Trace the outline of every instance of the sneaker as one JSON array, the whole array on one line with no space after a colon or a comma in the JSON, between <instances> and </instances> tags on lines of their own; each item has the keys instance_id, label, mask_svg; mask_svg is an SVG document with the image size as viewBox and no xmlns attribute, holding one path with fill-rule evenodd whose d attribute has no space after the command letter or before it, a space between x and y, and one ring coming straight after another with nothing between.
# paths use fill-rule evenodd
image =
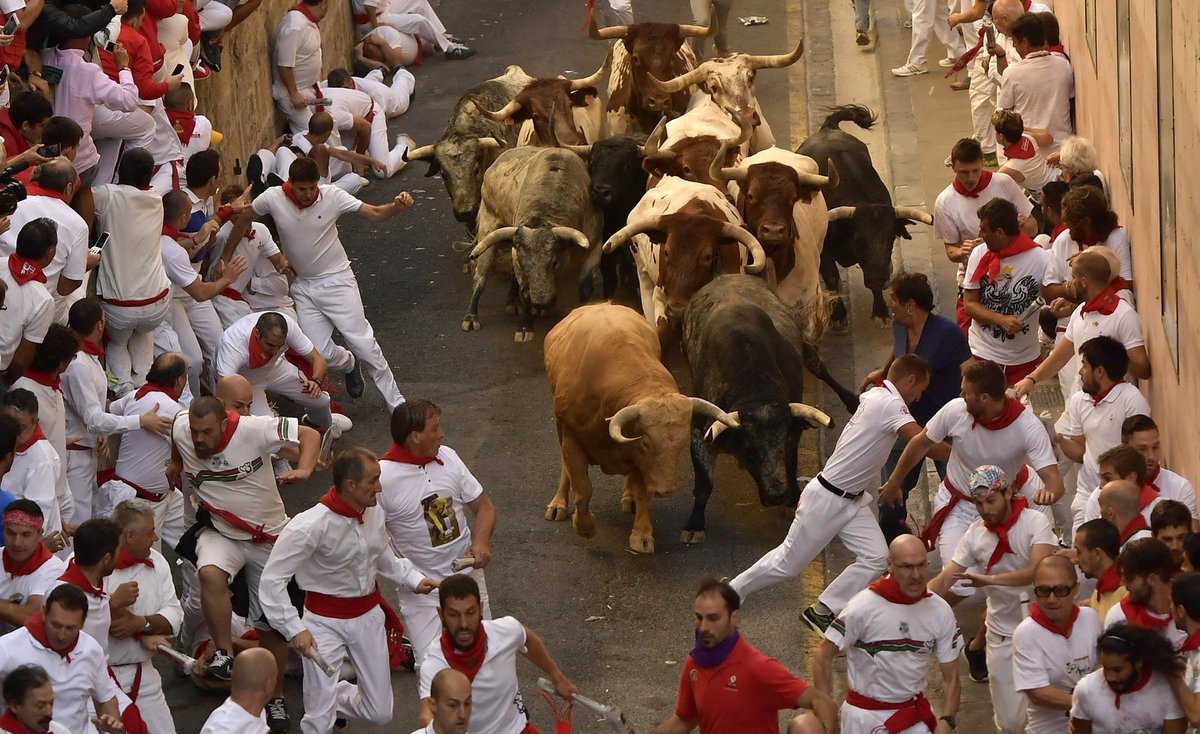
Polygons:
<instances>
[{"instance_id":1,"label":"sneaker","mask_svg":"<svg viewBox=\"0 0 1200 734\"><path fill-rule=\"evenodd\" d=\"M283 697L273 697L266 704L265 709L267 724L270 731L276 733L289 732L291 723L290 717L287 712L285 701Z\"/></svg>"},{"instance_id":2,"label":"sneaker","mask_svg":"<svg viewBox=\"0 0 1200 734\"><path fill-rule=\"evenodd\" d=\"M216 680L225 681L231 680L231 671L233 663L233 657L225 649L217 649L212 659L204 669L203 674L205 678Z\"/></svg>"},{"instance_id":3,"label":"sneaker","mask_svg":"<svg viewBox=\"0 0 1200 734\"><path fill-rule=\"evenodd\" d=\"M193 67L193 78L196 80L200 80L208 78L211 74L210 70L204 66L203 62L197 62Z\"/></svg>"},{"instance_id":4,"label":"sneaker","mask_svg":"<svg viewBox=\"0 0 1200 734\"><path fill-rule=\"evenodd\" d=\"M246 166L246 175L251 191L253 197L256 198L264 192L268 187L263 175L264 174L265 166L263 159L257 154L253 154L248 158Z\"/></svg>"},{"instance_id":5,"label":"sneaker","mask_svg":"<svg viewBox=\"0 0 1200 734\"><path fill-rule=\"evenodd\" d=\"M474 49L459 43L452 43L451 47L444 52L444 58L448 60L460 60L468 58L476 54Z\"/></svg>"},{"instance_id":6,"label":"sneaker","mask_svg":"<svg viewBox=\"0 0 1200 734\"><path fill-rule=\"evenodd\" d=\"M327 462L331 456L334 442L346 432L353 428L353 422L347 416L333 412L331 426L323 432L320 446L319 457L319 462Z\"/></svg>"},{"instance_id":7,"label":"sneaker","mask_svg":"<svg viewBox=\"0 0 1200 734\"><path fill-rule=\"evenodd\" d=\"M989 679L989 675L985 650L971 650L968 645L964 651L969 667L969 674L972 681L979 683L986 683Z\"/></svg>"},{"instance_id":8,"label":"sneaker","mask_svg":"<svg viewBox=\"0 0 1200 734\"><path fill-rule=\"evenodd\" d=\"M223 45L218 43L213 43L210 38L202 35L200 43L200 56L206 66L214 72L219 72L221 69L221 58L223 49Z\"/></svg>"},{"instance_id":9,"label":"sneaker","mask_svg":"<svg viewBox=\"0 0 1200 734\"><path fill-rule=\"evenodd\" d=\"M928 70L924 67L910 63L903 66L891 69L891 73L895 76L900 77L908 77L920 75L928 73Z\"/></svg>"},{"instance_id":10,"label":"sneaker","mask_svg":"<svg viewBox=\"0 0 1200 734\"><path fill-rule=\"evenodd\" d=\"M985 167L994 167L998 166L998 159L997 154L994 152L984 152L983 163Z\"/></svg>"},{"instance_id":11,"label":"sneaker","mask_svg":"<svg viewBox=\"0 0 1200 734\"><path fill-rule=\"evenodd\" d=\"M353 398L358 398L363 395L365 388L365 383L363 377L359 360L356 357L354 363L349 372L345 373L345 386L348 394Z\"/></svg>"},{"instance_id":12,"label":"sneaker","mask_svg":"<svg viewBox=\"0 0 1200 734\"><path fill-rule=\"evenodd\" d=\"M344 717L338 716L335 720L333 730L338 731L347 728L348 724L348 719Z\"/></svg>"},{"instance_id":13,"label":"sneaker","mask_svg":"<svg viewBox=\"0 0 1200 734\"><path fill-rule=\"evenodd\" d=\"M815 603L804 610L801 614L801 621L811 629L819 634L824 634L835 618L831 612L822 612L817 609L817 604Z\"/></svg>"},{"instance_id":14,"label":"sneaker","mask_svg":"<svg viewBox=\"0 0 1200 734\"><path fill-rule=\"evenodd\" d=\"M446 39L452 44L456 44L460 45L465 44L463 40L455 35L447 32L445 34Z\"/></svg>"},{"instance_id":15,"label":"sneaker","mask_svg":"<svg viewBox=\"0 0 1200 734\"><path fill-rule=\"evenodd\" d=\"M856 44L860 46L864 46L868 45L870 41L867 32L859 30L861 31L856 31Z\"/></svg>"},{"instance_id":16,"label":"sneaker","mask_svg":"<svg viewBox=\"0 0 1200 734\"><path fill-rule=\"evenodd\" d=\"M957 59L952 57L939 60L938 65L944 68L950 68L955 64Z\"/></svg>"}]
</instances>

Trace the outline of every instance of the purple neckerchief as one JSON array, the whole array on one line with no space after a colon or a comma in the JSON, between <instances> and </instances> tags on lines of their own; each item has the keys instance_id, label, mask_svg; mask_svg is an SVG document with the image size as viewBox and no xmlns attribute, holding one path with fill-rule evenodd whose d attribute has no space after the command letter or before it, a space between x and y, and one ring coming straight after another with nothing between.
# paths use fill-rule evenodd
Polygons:
<instances>
[{"instance_id":1,"label":"purple neckerchief","mask_svg":"<svg viewBox=\"0 0 1200 734\"><path fill-rule=\"evenodd\" d=\"M696 644L690 654L697 667L715 667L724 662L732 651L740 636L740 631L736 631L724 641L713 648L707 648L703 646L699 632L694 633Z\"/></svg>"}]
</instances>

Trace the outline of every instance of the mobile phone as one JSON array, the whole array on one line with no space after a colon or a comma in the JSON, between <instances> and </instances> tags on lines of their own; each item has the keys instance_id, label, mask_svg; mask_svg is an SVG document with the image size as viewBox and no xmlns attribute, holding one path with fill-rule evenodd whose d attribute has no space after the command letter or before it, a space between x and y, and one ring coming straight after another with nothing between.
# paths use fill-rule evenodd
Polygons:
<instances>
[{"instance_id":1,"label":"mobile phone","mask_svg":"<svg viewBox=\"0 0 1200 734\"><path fill-rule=\"evenodd\" d=\"M43 64L41 76L46 83L53 86L57 84L62 80L63 72L61 68L47 64Z\"/></svg>"},{"instance_id":2,"label":"mobile phone","mask_svg":"<svg viewBox=\"0 0 1200 734\"><path fill-rule=\"evenodd\" d=\"M9 17L9 18L3 27L3 33L6 35L11 35L15 33L20 26L19 18L14 14Z\"/></svg>"},{"instance_id":3,"label":"mobile phone","mask_svg":"<svg viewBox=\"0 0 1200 734\"><path fill-rule=\"evenodd\" d=\"M177 64L173 70L171 76L177 76L183 73L184 69L185 68L183 64Z\"/></svg>"},{"instance_id":4,"label":"mobile phone","mask_svg":"<svg viewBox=\"0 0 1200 734\"><path fill-rule=\"evenodd\" d=\"M46 144L39 147L37 151L39 155L45 158L54 158L61 155L61 143L55 143L53 144Z\"/></svg>"},{"instance_id":5,"label":"mobile phone","mask_svg":"<svg viewBox=\"0 0 1200 734\"><path fill-rule=\"evenodd\" d=\"M0 87L7 83L9 75L9 69L7 65L4 65L2 69L0 69Z\"/></svg>"},{"instance_id":6,"label":"mobile phone","mask_svg":"<svg viewBox=\"0 0 1200 734\"><path fill-rule=\"evenodd\" d=\"M115 51L116 45L113 41L109 41L104 45L104 50L110 53L114 53Z\"/></svg>"},{"instance_id":7,"label":"mobile phone","mask_svg":"<svg viewBox=\"0 0 1200 734\"><path fill-rule=\"evenodd\" d=\"M88 250L93 254L99 255L110 239L110 234L106 231L100 233L95 244Z\"/></svg>"}]
</instances>

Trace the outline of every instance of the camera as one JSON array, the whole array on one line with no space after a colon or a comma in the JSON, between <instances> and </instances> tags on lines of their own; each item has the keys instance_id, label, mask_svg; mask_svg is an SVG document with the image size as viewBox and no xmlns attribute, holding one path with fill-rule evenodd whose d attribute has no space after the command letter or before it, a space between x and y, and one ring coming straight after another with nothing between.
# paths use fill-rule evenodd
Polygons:
<instances>
[{"instance_id":1,"label":"camera","mask_svg":"<svg viewBox=\"0 0 1200 734\"><path fill-rule=\"evenodd\" d=\"M27 195L25 187L21 182L14 179L17 174L29 167L30 163L23 163L6 168L0 172L0 216L8 216L14 213L20 201L24 200Z\"/></svg>"}]
</instances>

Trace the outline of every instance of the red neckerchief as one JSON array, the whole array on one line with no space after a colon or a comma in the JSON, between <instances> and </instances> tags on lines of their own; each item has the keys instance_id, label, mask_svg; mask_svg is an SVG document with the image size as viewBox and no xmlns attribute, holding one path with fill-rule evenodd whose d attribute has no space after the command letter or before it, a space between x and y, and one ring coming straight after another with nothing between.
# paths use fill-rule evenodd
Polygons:
<instances>
[{"instance_id":1,"label":"red neckerchief","mask_svg":"<svg viewBox=\"0 0 1200 734\"><path fill-rule=\"evenodd\" d=\"M61 392L61 382L60 378L38 370L27 369L23 374L23 376L38 384Z\"/></svg>"},{"instance_id":2,"label":"red neckerchief","mask_svg":"<svg viewBox=\"0 0 1200 734\"><path fill-rule=\"evenodd\" d=\"M294 193L290 181L283 183L281 188L286 197L299 209L303 210L311 206L316 203L320 196L319 188L317 197L309 204L305 204L301 203Z\"/></svg>"},{"instance_id":3,"label":"red neckerchief","mask_svg":"<svg viewBox=\"0 0 1200 734\"><path fill-rule=\"evenodd\" d=\"M78 567L73 558L68 562L65 572L58 579L64 581L74 584L80 588L86 593L98 599L104 598L106 594L101 587L94 586L79 567Z\"/></svg>"},{"instance_id":4,"label":"red neckerchief","mask_svg":"<svg viewBox=\"0 0 1200 734\"><path fill-rule=\"evenodd\" d=\"M305 3L300 3L289 9L298 12L303 15L314 24L319 25L319 20L313 14L311 9Z\"/></svg>"},{"instance_id":5,"label":"red neckerchief","mask_svg":"<svg viewBox=\"0 0 1200 734\"><path fill-rule=\"evenodd\" d=\"M1132 291L1132 288L1128 282L1122 277L1118 275L1110 281L1109 285L1115 293L1123 290L1128 290Z\"/></svg>"},{"instance_id":6,"label":"red neckerchief","mask_svg":"<svg viewBox=\"0 0 1200 734\"><path fill-rule=\"evenodd\" d=\"M435 456L431 457L420 457L415 455L408 451L406 447L393 443L380 459L410 464L423 467L432 462L442 465L445 463Z\"/></svg>"},{"instance_id":7,"label":"red neckerchief","mask_svg":"<svg viewBox=\"0 0 1200 734\"><path fill-rule=\"evenodd\" d=\"M47 279L41 266L35 262L27 259L14 252L8 258L8 267L11 275L18 286L24 285L32 280L45 284Z\"/></svg>"},{"instance_id":8,"label":"red neckerchief","mask_svg":"<svg viewBox=\"0 0 1200 734\"><path fill-rule=\"evenodd\" d=\"M44 543L39 543L38 547L26 561L19 566L14 563L10 557L7 549L3 550L2 557L4 571L14 577L30 575L52 557L52 553L47 548Z\"/></svg>"},{"instance_id":9,"label":"red neckerchief","mask_svg":"<svg viewBox=\"0 0 1200 734\"><path fill-rule=\"evenodd\" d=\"M1116 309L1121 299L1116 293L1111 282L1107 287L1086 303L1082 308L1081 313L1098 312L1104 315L1111 315Z\"/></svg>"},{"instance_id":10,"label":"red neckerchief","mask_svg":"<svg viewBox=\"0 0 1200 734\"><path fill-rule=\"evenodd\" d=\"M70 664L70 654L75 648L78 643L78 635L67 648L61 650L53 648L50 644L45 633L45 629L44 610L39 610L28 618L24 626L33 638L44 647L58 654Z\"/></svg>"},{"instance_id":11,"label":"red neckerchief","mask_svg":"<svg viewBox=\"0 0 1200 734\"><path fill-rule=\"evenodd\" d=\"M888 574L868 585L868 589L890 602L896 604L911 605L931 596L930 592L926 591L920 596L914 599L907 596L903 593L892 575Z\"/></svg>"},{"instance_id":12,"label":"red neckerchief","mask_svg":"<svg viewBox=\"0 0 1200 734\"><path fill-rule=\"evenodd\" d=\"M1165 617L1161 617L1154 613L1146 606L1132 602L1127 595L1120 602L1120 607L1125 616L1127 622L1135 626L1156 631L1164 629L1171 623L1173 617L1169 614Z\"/></svg>"},{"instance_id":13,"label":"red neckerchief","mask_svg":"<svg viewBox=\"0 0 1200 734\"><path fill-rule=\"evenodd\" d=\"M466 675L472 682L479 671L485 659L487 650L487 639L486 630L481 621L475 642L470 649L461 652L456 649L447 632L443 631L440 640L441 649L447 662L450 667Z\"/></svg>"},{"instance_id":14,"label":"red neckerchief","mask_svg":"<svg viewBox=\"0 0 1200 734\"><path fill-rule=\"evenodd\" d=\"M1066 223L1060 223L1054 227L1050 234L1051 242L1055 241L1061 233L1067 229Z\"/></svg>"},{"instance_id":15,"label":"red neckerchief","mask_svg":"<svg viewBox=\"0 0 1200 734\"><path fill-rule=\"evenodd\" d=\"M150 383L146 383L138 389L135 395L135 399L141 399L146 395L154 392L163 393L178 403L180 397L179 393L166 387Z\"/></svg>"},{"instance_id":16,"label":"red neckerchief","mask_svg":"<svg viewBox=\"0 0 1200 734\"><path fill-rule=\"evenodd\" d=\"M15 447L15 451L18 453L23 453L29 449L32 445L41 440L47 440L46 436L42 430L39 423L35 424L34 430L29 439Z\"/></svg>"},{"instance_id":17,"label":"red neckerchief","mask_svg":"<svg viewBox=\"0 0 1200 734\"><path fill-rule=\"evenodd\" d=\"M1107 388L1091 396L1094 406L1098 406L1102 402L1104 398L1108 396L1111 391L1118 386L1125 383L1125 379L1119 379Z\"/></svg>"},{"instance_id":18,"label":"red neckerchief","mask_svg":"<svg viewBox=\"0 0 1200 734\"><path fill-rule=\"evenodd\" d=\"M1083 236L1077 239L1076 241L1081 250L1087 247L1097 245L1099 241L1097 237L1093 234L1091 235Z\"/></svg>"},{"instance_id":19,"label":"red neckerchief","mask_svg":"<svg viewBox=\"0 0 1200 734\"><path fill-rule=\"evenodd\" d=\"M1180 647L1179 652L1182 653L1186 653L1200 649L1200 628L1198 630L1188 635L1187 637Z\"/></svg>"},{"instance_id":20,"label":"red neckerchief","mask_svg":"<svg viewBox=\"0 0 1200 734\"><path fill-rule=\"evenodd\" d=\"M955 191L961 195L971 198L978 198L983 190L989 185L993 175L991 171L984 170L981 175L974 189L967 190L960 182L956 176L953 182L953 187Z\"/></svg>"},{"instance_id":21,"label":"red neckerchief","mask_svg":"<svg viewBox=\"0 0 1200 734\"><path fill-rule=\"evenodd\" d=\"M997 252L985 247L985 250L971 278L972 281L979 281L985 272L989 277L989 281L995 283L999 275L1002 259L1015 256L1032 249L1041 248L1038 244L1021 231L1008 245Z\"/></svg>"},{"instance_id":22,"label":"red neckerchief","mask_svg":"<svg viewBox=\"0 0 1200 734\"><path fill-rule=\"evenodd\" d=\"M972 429L979 425L988 430L1002 430L1013 423L1026 408L1017 398L1006 395L1002 412L994 419L973 418Z\"/></svg>"},{"instance_id":23,"label":"red neckerchief","mask_svg":"<svg viewBox=\"0 0 1200 734\"><path fill-rule=\"evenodd\" d=\"M1152 667L1143 663L1143 671L1139 680L1126 690L1115 695L1115 708L1120 711L1121 696L1131 694L1140 690L1146 686L1152 677L1153 671Z\"/></svg>"},{"instance_id":24,"label":"red neckerchief","mask_svg":"<svg viewBox=\"0 0 1200 734\"><path fill-rule=\"evenodd\" d=\"M155 569L152 555L145 558L138 558L131 555L123 548L118 548L117 557L115 567L118 570L128 569L141 563L151 569Z\"/></svg>"},{"instance_id":25,"label":"red neckerchief","mask_svg":"<svg viewBox=\"0 0 1200 734\"><path fill-rule=\"evenodd\" d=\"M1065 45L1061 44L1049 45L1046 48L1046 50L1051 53L1057 53L1069 58L1065 50Z\"/></svg>"},{"instance_id":26,"label":"red neckerchief","mask_svg":"<svg viewBox=\"0 0 1200 734\"><path fill-rule=\"evenodd\" d=\"M240 415L232 410L226 410L227 425L218 444L214 450L213 455L219 454L227 447L233 436L237 428Z\"/></svg>"},{"instance_id":27,"label":"red neckerchief","mask_svg":"<svg viewBox=\"0 0 1200 734\"><path fill-rule=\"evenodd\" d=\"M1095 591L1099 594L1105 594L1113 592L1120 588L1121 581L1116 562L1115 562L1098 577Z\"/></svg>"},{"instance_id":28,"label":"red neckerchief","mask_svg":"<svg viewBox=\"0 0 1200 734\"><path fill-rule=\"evenodd\" d=\"M11 710L6 710L0 718L0 730L13 734L49 734L49 731L42 732L38 732L26 726L18 720Z\"/></svg>"},{"instance_id":29,"label":"red neckerchief","mask_svg":"<svg viewBox=\"0 0 1200 734\"><path fill-rule=\"evenodd\" d=\"M1017 143L1003 147L1003 152L1006 157L1017 159L1029 159L1034 157L1037 151L1037 148L1033 140L1023 134Z\"/></svg>"},{"instance_id":30,"label":"red neckerchief","mask_svg":"<svg viewBox=\"0 0 1200 734\"><path fill-rule=\"evenodd\" d=\"M196 122L196 117L194 111L174 110L166 109L166 115L179 139L182 145L186 147L190 142L195 130Z\"/></svg>"},{"instance_id":31,"label":"red neckerchief","mask_svg":"<svg viewBox=\"0 0 1200 734\"><path fill-rule=\"evenodd\" d=\"M997 535L998 542L985 567L985 573L990 573L994 565L1006 554L1014 552L1008 540L1008 533L1017 521L1022 511L1028 507L1028 501L1023 496L1012 501L1010 514L1008 519L999 525L990 525L985 522L984 527L989 531Z\"/></svg>"},{"instance_id":32,"label":"red neckerchief","mask_svg":"<svg viewBox=\"0 0 1200 734\"><path fill-rule=\"evenodd\" d=\"M1121 530L1120 537L1120 544L1124 545L1132 535L1141 530L1148 530L1149 526L1140 512Z\"/></svg>"},{"instance_id":33,"label":"red neckerchief","mask_svg":"<svg viewBox=\"0 0 1200 734\"><path fill-rule=\"evenodd\" d=\"M335 488L331 487L318 501L334 513L339 515L357 520L358 524L364 524L363 513L355 509L348 503L336 492Z\"/></svg>"},{"instance_id":34,"label":"red neckerchief","mask_svg":"<svg viewBox=\"0 0 1200 734\"><path fill-rule=\"evenodd\" d=\"M249 339L248 364L249 368L256 369L268 364L278 356L277 354L266 358L262 357L263 351L258 337L257 328L252 328Z\"/></svg>"},{"instance_id":35,"label":"red neckerchief","mask_svg":"<svg viewBox=\"0 0 1200 734\"><path fill-rule=\"evenodd\" d=\"M104 349L99 345L87 339L81 339L80 344L81 350L86 354L97 357L104 357L106 353Z\"/></svg>"},{"instance_id":36,"label":"red neckerchief","mask_svg":"<svg viewBox=\"0 0 1200 734\"><path fill-rule=\"evenodd\" d=\"M1155 498L1162 493L1156 482L1156 481L1161 472L1161 465L1153 474L1147 476L1141 492L1140 500L1141 502L1140 509L1144 509Z\"/></svg>"},{"instance_id":37,"label":"red neckerchief","mask_svg":"<svg viewBox=\"0 0 1200 734\"><path fill-rule=\"evenodd\" d=\"M184 235L175 228L164 224L161 230L162 235L170 238L173 240L178 241Z\"/></svg>"},{"instance_id":38,"label":"red neckerchief","mask_svg":"<svg viewBox=\"0 0 1200 734\"><path fill-rule=\"evenodd\" d=\"M37 183L31 181L26 187L27 196L41 196L54 198L69 204L69 202L64 193L43 187Z\"/></svg>"},{"instance_id":39,"label":"red neckerchief","mask_svg":"<svg viewBox=\"0 0 1200 734\"><path fill-rule=\"evenodd\" d=\"M1060 625L1051 620L1037 604L1032 604L1030 612L1030 618L1034 620L1040 626L1069 640L1075 622L1080 613L1080 608L1076 605L1072 605L1072 611L1069 619L1065 625Z\"/></svg>"}]
</instances>

